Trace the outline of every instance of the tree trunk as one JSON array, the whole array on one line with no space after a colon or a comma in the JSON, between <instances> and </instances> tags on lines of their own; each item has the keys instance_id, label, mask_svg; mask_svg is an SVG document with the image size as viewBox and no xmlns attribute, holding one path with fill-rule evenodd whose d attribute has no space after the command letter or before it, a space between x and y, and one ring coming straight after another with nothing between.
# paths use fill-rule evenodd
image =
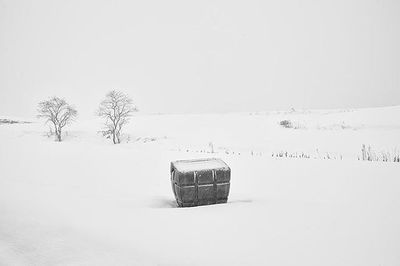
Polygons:
<instances>
[{"instance_id":1,"label":"tree trunk","mask_svg":"<svg viewBox=\"0 0 400 266\"><path fill-rule=\"evenodd\" d=\"M120 135L118 131L116 135L117 143L120 144Z\"/></svg>"},{"instance_id":2,"label":"tree trunk","mask_svg":"<svg viewBox=\"0 0 400 266\"><path fill-rule=\"evenodd\" d=\"M113 143L116 144L117 144L116 141L116 135L114 130L113 133Z\"/></svg>"},{"instance_id":3,"label":"tree trunk","mask_svg":"<svg viewBox=\"0 0 400 266\"><path fill-rule=\"evenodd\" d=\"M61 134L61 130L60 128L57 132L57 139L60 143L62 140L61 136L62 132Z\"/></svg>"},{"instance_id":4,"label":"tree trunk","mask_svg":"<svg viewBox=\"0 0 400 266\"><path fill-rule=\"evenodd\" d=\"M55 141L60 141L59 133L57 125L54 123L54 129Z\"/></svg>"},{"instance_id":5,"label":"tree trunk","mask_svg":"<svg viewBox=\"0 0 400 266\"><path fill-rule=\"evenodd\" d=\"M59 128L55 127L56 141L61 142L62 140L61 135L62 131L61 133L61 128Z\"/></svg>"}]
</instances>

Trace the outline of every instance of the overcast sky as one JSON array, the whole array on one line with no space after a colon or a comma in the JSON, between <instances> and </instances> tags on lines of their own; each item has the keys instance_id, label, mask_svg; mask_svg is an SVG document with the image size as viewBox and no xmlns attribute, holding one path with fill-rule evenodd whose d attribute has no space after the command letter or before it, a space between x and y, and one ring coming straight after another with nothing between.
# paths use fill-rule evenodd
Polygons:
<instances>
[{"instance_id":1,"label":"overcast sky","mask_svg":"<svg viewBox=\"0 0 400 266\"><path fill-rule=\"evenodd\" d=\"M164 1L56 1L0 0L0 116L33 116L38 101L53 95L64 97L76 106L83 116L91 116L106 92L113 88L128 92L143 112L183 113L249 111L297 108L336 108L400 105L400 1L371 0L289 1L214 1Z\"/></svg>"}]
</instances>

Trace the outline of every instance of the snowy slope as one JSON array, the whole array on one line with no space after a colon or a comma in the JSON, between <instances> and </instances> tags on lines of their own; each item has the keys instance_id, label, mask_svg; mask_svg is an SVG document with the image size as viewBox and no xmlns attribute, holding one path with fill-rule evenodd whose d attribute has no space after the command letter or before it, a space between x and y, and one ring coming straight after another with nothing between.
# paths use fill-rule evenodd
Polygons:
<instances>
[{"instance_id":1,"label":"snowy slope","mask_svg":"<svg viewBox=\"0 0 400 266\"><path fill-rule=\"evenodd\" d=\"M41 123L0 125L0 265L341 265L400 265L400 163L369 162L357 161L362 144L371 145L377 150L392 150L400 148L400 107L346 111L275 112L252 114L186 115L138 115L131 120L124 143L115 146L96 133L102 128L98 120L78 121L69 128L64 142L58 144L46 136L47 127ZM198 158L220 157L232 168L232 184L228 204L191 208L176 208L169 181L169 163L173 160ZM271 157L272 152L283 151L321 154L310 159L285 159ZM285 118L299 123L301 129L288 129L278 125ZM342 155L342 159L323 160L325 153ZM211 145L215 152L211 155Z\"/></svg>"}]
</instances>

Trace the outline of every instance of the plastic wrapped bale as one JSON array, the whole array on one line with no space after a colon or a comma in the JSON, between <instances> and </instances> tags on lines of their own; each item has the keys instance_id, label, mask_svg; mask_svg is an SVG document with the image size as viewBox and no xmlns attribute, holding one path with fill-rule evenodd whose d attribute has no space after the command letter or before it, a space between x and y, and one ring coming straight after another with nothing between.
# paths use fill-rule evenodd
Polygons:
<instances>
[{"instance_id":1,"label":"plastic wrapped bale","mask_svg":"<svg viewBox=\"0 0 400 266\"><path fill-rule=\"evenodd\" d=\"M225 162L219 159L199 159L197 160L186 160L176 161L171 163L171 181L172 187L178 206L183 207L187 207L223 203L227 202L229 193L231 170Z\"/></svg>"}]
</instances>

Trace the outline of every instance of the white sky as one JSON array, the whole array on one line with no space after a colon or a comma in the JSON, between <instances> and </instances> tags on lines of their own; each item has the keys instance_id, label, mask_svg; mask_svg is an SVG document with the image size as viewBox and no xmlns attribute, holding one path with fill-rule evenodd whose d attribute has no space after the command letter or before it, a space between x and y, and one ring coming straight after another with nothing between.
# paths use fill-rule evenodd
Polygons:
<instances>
[{"instance_id":1,"label":"white sky","mask_svg":"<svg viewBox=\"0 0 400 266\"><path fill-rule=\"evenodd\" d=\"M379 106L400 104L400 1L369 0L295 1L248 1L188 1L98 1L34 1L0 0L0 115L34 116L37 102L52 95L64 97L78 108L82 116L91 116L102 98L109 89L120 89L130 94L140 109L145 112L211 112L250 111L293 108L331 108Z\"/></svg>"}]
</instances>

